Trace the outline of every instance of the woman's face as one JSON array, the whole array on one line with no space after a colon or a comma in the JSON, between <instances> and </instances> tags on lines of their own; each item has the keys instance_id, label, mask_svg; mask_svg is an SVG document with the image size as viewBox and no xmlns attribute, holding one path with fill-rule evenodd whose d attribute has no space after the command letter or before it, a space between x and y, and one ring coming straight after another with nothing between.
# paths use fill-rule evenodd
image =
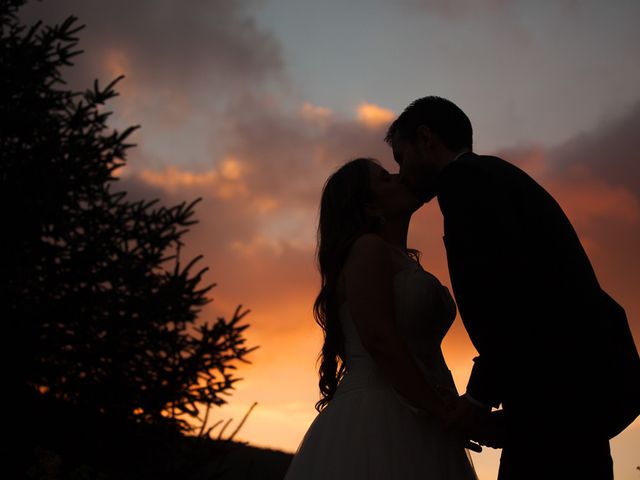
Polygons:
<instances>
[{"instance_id":1,"label":"woman's face","mask_svg":"<svg viewBox=\"0 0 640 480\"><path fill-rule=\"evenodd\" d=\"M373 199L370 204L375 213L389 219L394 217L410 215L420 207L422 203L417 197L405 184L401 183L398 174L391 174L381 166L374 162L370 162L370 185L373 195Z\"/></svg>"}]
</instances>

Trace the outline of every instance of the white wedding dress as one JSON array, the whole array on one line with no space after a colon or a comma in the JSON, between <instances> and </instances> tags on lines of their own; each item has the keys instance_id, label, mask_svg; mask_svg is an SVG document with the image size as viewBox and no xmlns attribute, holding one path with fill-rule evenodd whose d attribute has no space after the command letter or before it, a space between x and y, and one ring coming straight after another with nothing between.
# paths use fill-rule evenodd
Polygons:
<instances>
[{"instance_id":1,"label":"white wedding dress","mask_svg":"<svg viewBox=\"0 0 640 480\"><path fill-rule=\"evenodd\" d=\"M289 467L285 480L395 480L477 480L469 455L456 439L451 431L446 431L427 413L414 408L401 398L384 377L362 344L345 302L340 311L345 341L347 372L340 383L334 397L323 411L318 414L306 433ZM455 318L456 307L447 289L431 274L403 253L399 253L405 266L394 277L396 319L399 330L428 381L457 394L452 377L441 352L441 342Z\"/></svg>"}]
</instances>

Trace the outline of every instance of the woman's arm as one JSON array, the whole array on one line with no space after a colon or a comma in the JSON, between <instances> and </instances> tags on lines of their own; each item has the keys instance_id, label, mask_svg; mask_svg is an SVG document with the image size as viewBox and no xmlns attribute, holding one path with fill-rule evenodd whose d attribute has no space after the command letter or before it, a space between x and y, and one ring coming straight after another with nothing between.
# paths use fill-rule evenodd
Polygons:
<instances>
[{"instance_id":1,"label":"woman's arm","mask_svg":"<svg viewBox=\"0 0 640 480\"><path fill-rule=\"evenodd\" d=\"M351 315L364 347L369 353L397 392L418 408L425 410L442 419L447 418L449 409L434 387L427 382L411 354L406 344L399 335L394 316L393 280L394 272L388 244L376 234L365 234L354 242L344 268L345 287Z\"/></svg>"}]
</instances>

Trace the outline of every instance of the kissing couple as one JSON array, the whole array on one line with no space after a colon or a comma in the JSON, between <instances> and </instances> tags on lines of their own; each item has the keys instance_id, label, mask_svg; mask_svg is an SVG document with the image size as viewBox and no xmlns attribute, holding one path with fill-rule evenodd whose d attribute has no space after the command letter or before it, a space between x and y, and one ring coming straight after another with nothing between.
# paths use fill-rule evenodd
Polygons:
<instances>
[{"instance_id":1,"label":"kissing couple","mask_svg":"<svg viewBox=\"0 0 640 480\"><path fill-rule=\"evenodd\" d=\"M357 158L340 167L325 183L320 204L317 257L322 285L314 305L314 315L324 334L320 363L318 414L301 441L284 480L464 480L477 478L468 450L481 451L482 446L502 449L498 478L502 480L551 479L613 479L609 440L626 428L640 412L640 361L623 308L602 289L574 228L554 198L522 170L500 158L473 153L471 121L461 109L447 99L430 95L412 102L389 127L385 138L399 167L399 174L390 174L375 159ZM436 197L444 220L444 241L454 299L436 277L421 267L419 251L407 247L407 233L412 213ZM464 395L459 395L441 350L441 343L458 312L477 353Z\"/></svg>"}]
</instances>

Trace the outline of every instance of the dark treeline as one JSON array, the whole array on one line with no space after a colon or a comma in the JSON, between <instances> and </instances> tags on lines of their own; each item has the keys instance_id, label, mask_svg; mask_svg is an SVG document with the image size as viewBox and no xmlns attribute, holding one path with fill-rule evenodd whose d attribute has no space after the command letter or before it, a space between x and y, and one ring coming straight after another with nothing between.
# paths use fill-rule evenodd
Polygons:
<instances>
[{"instance_id":1,"label":"dark treeline","mask_svg":"<svg viewBox=\"0 0 640 480\"><path fill-rule=\"evenodd\" d=\"M115 170L124 166L129 137L137 125L120 132L108 129L105 103L118 94L113 89L122 76L101 87L98 81L83 93L67 90L61 70L70 66L78 53L77 19L72 16L59 25L21 25L17 13L26 0L0 0L0 203L2 210L1 312L7 341L10 345L4 387L12 411L21 421L10 442L20 454L13 456L18 478L44 479L117 478L190 478L199 468L197 461L220 454L222 446L210 443L210 430L205 429L211 408L223 404L237 380L233 367L253 350L245 345L243 318L247 312L238 307L229 320L221 317L211 322L197 321L200 307L211 301L205 295L214 285L198 288L205 269L191 273L201 255L184 264L180 260L181 237L195 221L193 207L201 199L171 207L154 206L159 200L130 202L124 192L112 192Z\"/></svg>"}]
</instances>

